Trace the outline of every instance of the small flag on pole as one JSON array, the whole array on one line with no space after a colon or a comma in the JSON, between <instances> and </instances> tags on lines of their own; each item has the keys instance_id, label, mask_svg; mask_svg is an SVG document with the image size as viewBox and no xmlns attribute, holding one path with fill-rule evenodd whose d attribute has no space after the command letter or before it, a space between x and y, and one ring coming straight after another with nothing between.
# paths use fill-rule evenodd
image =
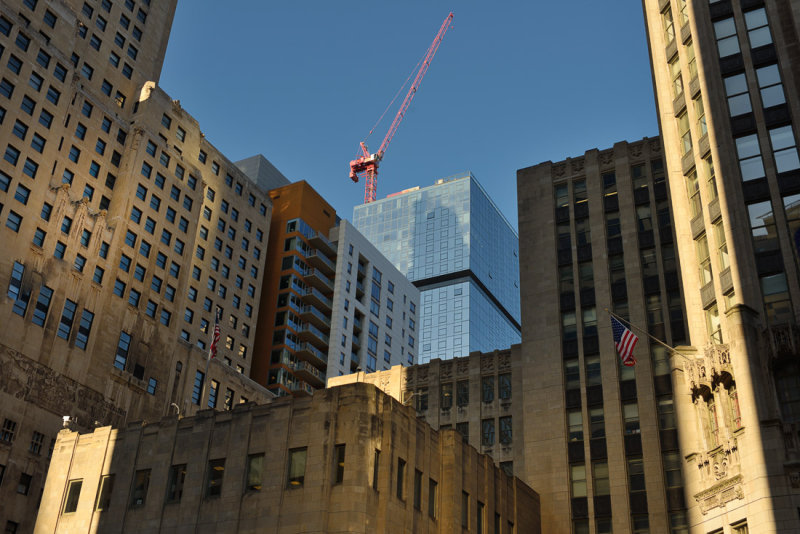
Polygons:
<instances>
[{"instance_id":1,"label":"small flag on pole","mask_svg":"<svg viewBox=\"0 0 800 534\"><path fill-rule=\"evenodd\" d=\"M217 356L217 346L219 342L220 338L219 314L218 312L215 312L215 321L214 328L212 336L212 341L210 345L209 354L209 358L212 359Z\"/></svg>"},{"instance_id":2,"label":"small flag on pole","mask_svg":"<svg viewBox=\"0 0 800 534\"><path fill-rule=\"evenodd\" d=\"M633 355L633 350L639 338L612 315L611 319L613 335L614 340L617 351L621 358L622 362L625 366L632 366L637 363Z\"/></svg>"}]
</instances>

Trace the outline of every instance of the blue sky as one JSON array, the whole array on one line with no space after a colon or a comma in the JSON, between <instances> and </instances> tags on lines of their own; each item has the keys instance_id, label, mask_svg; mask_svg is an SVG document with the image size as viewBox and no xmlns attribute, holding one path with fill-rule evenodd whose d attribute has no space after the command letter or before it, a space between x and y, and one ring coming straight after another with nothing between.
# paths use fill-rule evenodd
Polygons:
<instances>
[{"instance_id":1,"label":"blue sky","mask_svg":"<svg viewBox=\"0 0 800 534\"><path fill-rule=\"evenodd\" d=\"M363 202L363 182L354 185L348 177L349 164L362 141L430 44L449 10L455 13L454 21L382 162L378 182L378 198L414 186L432 185L434 179L470 170L483 185L513 226L517 227L516 170L548 160L557 161L595 147L606 148L621 140L634 140L658 134L641 1L466 1L446 3L435 0L309 1L245 1L179 0L160 85L198 120L208 139L233 161L261 152L291 180L305 179L331 203L341 217L351 219L353 206ZM390 111L368 143L376 151L397 109Z\"/></svg>"}]
</instances>

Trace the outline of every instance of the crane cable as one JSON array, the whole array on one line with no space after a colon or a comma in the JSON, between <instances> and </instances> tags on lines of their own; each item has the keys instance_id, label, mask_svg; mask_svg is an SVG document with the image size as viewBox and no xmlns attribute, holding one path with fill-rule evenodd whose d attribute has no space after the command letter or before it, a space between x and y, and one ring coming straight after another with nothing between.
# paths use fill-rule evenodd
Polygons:
<instances>
[{"instance_id":1,"label":"crane cable","mask_svg":"<svg viewBox=\"0 0 800 534\"><path fill-rule=\"evenodd\" d=\"M427 54L427 50L425 55L423 55L412 70L405 82L401 86L376 123L365 138L364 141L365 145L367 140L373 133L394 103L398 97L407 85L412 76L418 71L420 65L424 59Z\"/></svg>"}]
</instances>

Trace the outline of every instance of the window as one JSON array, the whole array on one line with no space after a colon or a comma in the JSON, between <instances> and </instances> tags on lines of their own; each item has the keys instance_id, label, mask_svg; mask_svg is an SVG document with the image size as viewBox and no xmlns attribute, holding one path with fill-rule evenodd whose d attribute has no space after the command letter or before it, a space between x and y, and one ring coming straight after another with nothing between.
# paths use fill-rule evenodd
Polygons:
<instances>
[{"instance_id":1,"label":"window","mask_svg":"<svg viewBox=\"0 0 800 534\"><path fill-rule=\"evenodd\" d=\"M627 402L623 404L624 433L627 435L636 434L640 434L640 427L638 405L636 402Z\"/></svg>"},{"instance_id":2,"label":"window","mask_svg":"<svg viewBox=\"0 0 800 534\"><path fill-rule=\"evenodd\" d=\"M683 84L681 71L681 67L678 55L675 55L673 59L669 61L669 67L672 84L672 93L673 99L679 98L683 93Z\"/></svg>"},{"instance_id":3,"label":"window","mask_svg":"<svg viewBox=\"0 0 800 534\"><path fill-rule=\"evenodd\" d=\"M95 511L104 511L109 509L114 482L114 474L109 474L101 477L99 489L95 506Z\"/></svg>"},{"instance_id":4,"label":"window","mask_svg":"<svg viewBox=\"0 0 800 534\"><path fill-rule=\"evenodd\" d=\"M95 314L85 309L82 312L75 340L75 347L85 350L88 343L88 339L90 335L94 316Z\"/></svg>"},{"instance_id":5,"label":"window","mask_svg":"<svg viewBox=\"0 0 800 534\"><path fill-rule=\"evenodd\" d=\"M481 392L482 402L487 403L493 402L494 398L494 376L484 376L481 380Z\"/></svg>"},{"instance_id":6,"label":"window","mask_svg":"<svg viewBox=\"0 0 800 534\"><path fill-rule=\"evenodd\" d=\"M751 101L749 96L746 77L744 73L734 75L724 78L724 82L730 116L735 117L752 111Z\"/></svg>"},{"instance_id":7,"label":"window","mask_svg":"<svg viewBox=\"0 0 800 534\"><path fill-rule=\"evenodd\" d=\"M692 140L688 115L685 110L678 116L679 132L681 139L681 154L684 155L690 152L692 148Z\"/></svg>"},{"instance_id":8,"label":"window","mask_svg":"<svg viewBox=\"0 0 800 534\"><path fill-rule=\"evenodd\" d=\"M397 468L396 491L396 495L399 500L404 500L404 491L405 471L406 463L404 459L398 457Z\"/></svg>"},{"instance_id":9,"label":"window","mask_svg":"<svg viewBox=\"0 0 800 534\"><path fill-rule=\"evenodd\" d=\"M25 268L23 264L15 261L12 270L7 293L8 297L15 301L14 308L14 312L24 317L30 295L30 290L24 289L22 287L23 276Z\"/></svg>"},{"instance_id":10,"label":"window","mask_svg":"<svg viewBox=\"0 0 800 534\"><path fill-rule=\"evenodd\" d=\"M114 361L114 367L124 371L126 366L131 341L131 337L127 332L122 331L119 338Z\"/></svg>"},{"instance_id":11,"label":"window","mask_svg":"<svg viewBox=\"0 0 800 534\"><path fill-rule=\"evenodd\" d=\"M259 454L252 454L248 456L248 463L245 490L249 491L260 491L262 487L264 460L265 453L261 453Z\"/></svg>"},{"instance_id":12,"label":"window","mask_svg":"<svg viewBox=\"0 0 800 534\"><path fill-rule=\"evenodd\" d=\"M15 421L5 418L3 426L0 432L0 441L9 444L13 443L15 435L17 423Z\"/></svg>"},{"instance_id":13,"label":"window","mask_svg":"<svg viewBox=\"0 0 800 534\"><path fill-rule=\"evenodd\" d=\"M789 125L769 130L770 138L778 174L800 168L800 160L798 156L795 139L791 125Z\"/></svg>"},{"instance_id":14,"label":"window","mask_svg":"<svg viewBox=\"0 0 800 534\"><path fill-rule=\"evenodd\" d=\"M740 49L734 19L732 17L714 22L714 29L719 55L722 58L739 53Z\"/></svg>"},{"instance_id":15,"label":"window","mask_svg":"<svg viewBox=\"0 0 800 534\"><path fill-rule=\"evenodd\" d=\"M67 493L64 504L63 510L63 514L70 514L76 512L82 486L82 480L70 480L68 483Z\"/></svg>"},{"instance_id":16,"label":"window","mask_svg":"<svg viewBox=\"0 0 800 534\"><path fill-rule=\"evenodd\" d=\"M785 98L780 75L777 64L773 64L764 67L758 68L756 72L763 107L767 108L785 103Z\"/></svg>"},{"instance_id":17,"label":"window","mask_svg":"<svg viewBox=\"0 0 800 534\"><path fill-rule=\"evenodd\" d=\"M743 181L747 181L763 177L765 176L759 143L757 134L752 134L735 139L738 158Z\"/></svg>"},{"instance_id":18,"label":"window","mask_svg":"<svg viewBox=\"0 0 800 534\"><path fill-rule=\"evenodd\" d=\"M582 413L580 409L577 410L569 410L567 413L567 418L569 441L583 441Z\"/></svg>"},{"instance_id":19,"label":"window","mask_svg":"<svg viewBox=\"0 0 800 534\"><path fill-rule=\"evenodd\" d=\"M130 507L137 507L144 506L150 481L151 469L145 469L143 470L137 470L135 474L133 488L131 494L131 498Z\"/></svg>"},{"instance_id":20,"label":"window","mask_svg":"<svg viewBox=\"0 0 800 534\"><path fill-rule=\"evenodd\" d=\"M166 501L169 502L180 502L182 496L187 470L186 464L172 465L169 471L168 477Z\"/></svg>"},{"instance_id":21,"label":"window","mask_svg":"<svg viewBox=\"0 0 800 534\"><path fill-rule=\"evenodd\" d=\"M199 405L200 403L203 386L205 375L202 371L197 370L192 390L192 404Z\"/></svg>"},{"instance_id":22,"label":"window","mask_svg":"<svg viewBox=\"0 0 800 534\"><path fill-rule=\"evenodd\" d=\"M304 446L304 448L293 449L289 451L287 483L288 488L304 486L304 476L306 464L306 458L307 450Z\"/></svg>"},{"instance_id":23,"label":"window","mask_svg":"<svg viewBox=\"0 0 800 534\"><path fill-rule=\"evenodd\" d=\"M66 299L57 331L57 336L65 340L69 339L77 307L77 303L68 299Z\"/></svg>"},{"instance_id":24,"label":"window","mask_svg":"<svg viewBox=\"0 0 800 534\"><path fill-rule=\"evenodd\" d=\"M706 284L711 282L713 278L713 274L710 259L709 249L708 246L707 237L704 233L695 241L698 265L699 265L700 279L701 284Z\"/></svg>"},{"instance_id":25,"label":"window","mask_svg":"<svg viewBox=\"0 0 800 534\"><path fill-rule=\"evenodd\" d=\"M495 423L494 419L484 419L481 423L481 445L485 447L490 447L494 445L495 433Z\"/></svg>"},{"instance_id":26,"label":"window","mask_svg":"<svg viewBox=\"0 0 800 534\"><path fill-rule=\"evenodd\" d=\"M343 444L339 444L334 446L334 484L339 484L343 482L344 473L345 457L345 451L346 446Z\"/></svg>"},{"instance_id":27,"label":"window","mask_svg":"<svg viewBox=\"0 0 800 534\"><path fill-rule=\"evenodd\" d=\"M661 15L663 25L664 33L664 39L667 44L673 41L675 37L675 31L672 12L669 6Z\"/></svg>"},{"instance_id":28,"label":"window","mask_svg":"<svg viewBox=\"0 0 800 534\"><path fill-rule=\"evenodd\" d=\"M744 17L751 48L757 48L772 43L772 38L769 30L767 16L764 8L760 8L752 11L745 12Z\"/></svg>"},{"instance_id":29,"label":"window","mask_svg":"<svg viewBox=\"0 0 800 534\"><path fill-rule=\"evenodd\" d=\"M582 497L587 497L586 474L586 469L584 464L572 464L570 468L571 493L573 498Z\"/></svg>"},{"instance_id":30,"label":"window","mask_svg":"<svg viewBox=\"0 0 800 534\"><path fill-rule=\"evenodd\" d=\"M466 529L470 529L469 518L469 493L462 491L462 506L461 515L462 527Z\"/></svg>"}]
</instances>

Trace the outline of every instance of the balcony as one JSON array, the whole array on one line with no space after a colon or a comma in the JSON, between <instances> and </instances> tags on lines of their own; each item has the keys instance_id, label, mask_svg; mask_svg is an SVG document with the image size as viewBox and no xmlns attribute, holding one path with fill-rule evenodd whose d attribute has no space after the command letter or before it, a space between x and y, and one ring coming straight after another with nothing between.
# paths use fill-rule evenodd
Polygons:
<instances>
[{"instance_id":1,"label":"balcony","mask_svg":"<svg viewBox=\"0 0 800 534\"><path fill-rule=\"evenodd\" d=\"M329 317L312 305L305 305L300 310L300 317L304 322L311 323L327 332L330 332L330 321Z\"/></svg>"},{"instance_id":2,"label":"balcony","mask_svg":"<svg viewBox=\"0 0 800 534\"><path fill-rule=\"evenodd\" d=\"M301 340L309 342L321 350L327 351L329 343L329 337L312 324L306 323L301 328L298 333L298 335Z\"/></svg>"},{"instance_id":3,"label":"balcony","mask_svg":"<svg viewBox=\"0 0 800 534\"><path fill-rule=\"evenodd\" d=\"M314 267L320 269L330 276L335 274L336 267L335 263L326 256L320 250L315 250L306 256L306 261Z\"/></svg>"},{"instance_id":4,"label":"balcony","mask_svg":"<svg viewBox=\"0 0 800 534\"><path fill-rule=\"evenodd\" d=\"M304 281L309 285L323 292L323 294L329 295L333 293L334 288L332 280L323 274L320 270L311 268L304 274Z\"/></svg>"},{"instance_id":5,"label":"balcony","mask_svg":"<svg viewBox=\"0 0 800 534\"><path fill-rule=\"evenodd\" d=\"M329 255L334 257L337 255L337 251L336 247L326 236L319 232L315 232L315 233L309 240L310 244L315 247L323 251Z\"/></svg>"},{"instance_id":6,"label":"balcony","mask_svg":"<svg viewBox=\"0 0 800 534\"><path fill-rule=\"evenodd\" d=\"M294 358L310 363L316 367L324 370L327 366L327 354L317 348L312 344L303 342L299 344L295 351Z\"/></svg>"},{"instance_id":7,"label":"balcony","mask_svg":"<svg viewBox=\"0 0 800 534\"><path fill-rule=\"evenodd\" d=\"M301 380L298 380L289 385L290 391L296 396L311 396L314 392L314 388L309 384Z\"/></svg>"},{"instance_id":8,"label":"balcony","mask_svg":"<svg viewBox=\"0 0 800 534\"><path fill-rule=\"evenodd\" d=\"M353 331L354 335L356 335L362 331L363 325L362 320L359 316L354 316L353 319Z\"/></svg>"},{"instance_id":9,"label":"balcony","mask_svg":"<svg viewBox=\"0 0 800 534\"><path fill-rule=\"evenodd\" d=\"M307 362L297 362L292 366L296 376L317 388L322 388L325 384L325 374Z\"/></svg>"},{"instance_id":10,"label":"balcony","mask_svg":"<svg viewBox=\"0 0 800 534\"><path fill-rule=\"evenodd\" d=\"M314 288L308 288L306 292L302 296L305 303L312 304L324 312L329 313L332 311L332 300L321 293L320 291Z\"/></svg>"},{"instance_id":11,"label":"balcony","mask_svg":"<svg viewBox=\"0 0 800 534\"><path fill-rule=\"evenodd\" d=\"M361 278L366 276L366 269L364 265L360 261L358 264L358 278Z\"/></svg>"},{"instance_id":12,"label":"balcony","mask_svg":"<svg viewBox=\"0 0 800 534\"><path fill-rule=\"evenodd\" d=\"M355 335L353 335L351 340L352 346L353 351L358 351L361 347L361 343L359 337Z\"/></svg>"}]
</instances>

